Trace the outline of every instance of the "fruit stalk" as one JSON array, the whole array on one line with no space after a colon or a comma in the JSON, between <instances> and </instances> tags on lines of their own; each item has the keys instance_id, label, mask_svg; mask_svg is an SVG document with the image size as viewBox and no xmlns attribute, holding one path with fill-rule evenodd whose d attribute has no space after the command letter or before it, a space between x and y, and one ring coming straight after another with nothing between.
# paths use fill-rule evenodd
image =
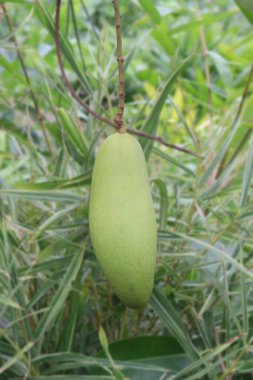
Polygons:
<instances>
[{"instance_id":1,"label":"fruit stalk","mask_svg":"<svg viewBox=\"0 0 253 380\"><path fill-rule=\"evenodd\" d=\"M118 0L113 0L112 2L114 7L116 27L117 47L117 59L118 63L119 91L119 100L118 111L114 119L114 121L117 127L117 130L122 133L122 132L126 132L124 125L124 122L123 117L125 105L124 100L125 102L124 81L124 66L123 68L124 60L122 50L121 26L121 19Z\"/></svg>"}]
</instances>

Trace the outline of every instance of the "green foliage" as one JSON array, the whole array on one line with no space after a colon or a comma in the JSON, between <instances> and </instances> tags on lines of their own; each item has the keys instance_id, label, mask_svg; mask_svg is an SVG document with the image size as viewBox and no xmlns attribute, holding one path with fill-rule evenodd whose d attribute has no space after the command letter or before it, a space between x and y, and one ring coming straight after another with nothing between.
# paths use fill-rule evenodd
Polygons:
<instances>
[{"instance_id":1,"label":"green foliage","mask_svg":"<svg viewBox=\"0 0 253 380\"><path fill-rule=\"evenodd\" d=\"M253 23L253 5L251 1L249 0L235 0L236 3L240 8L243 13L249 21L252 25Z\"/></svg>"},{"instance_id":2,"label":"green foliage","mask_svg":"<svg viewBox=\"0 0 253 380\"><path fill-rule=\"evenodd\" d=\"M1 9L0 40L0 188L1 196L0 267L0 380L135 379L156 380L160 379L247 380L252 378L253 349L252 342L253 327L252 266L253 239L252 182L253 166L252 117L252 53L253 47L252 2L248 0L224 1L120 1L125 62L126 127L157 135L167 142L197 152L203 159L166 147L158 142L140 138L148 160L158 228L158 251L154 291L149 305L141 311L128 310L116 297L98 266L89 237L88 210L90 179L97 147L112 130L86 113L71 97L60 75L55 48L54 1L25 0L21 1L3 1L13 27L12 31ZM72 85L84 102L97 112L112 120L117 111L117 68L113 9L110 1L95 0L65 0L62 7L60 43L67 75Z\"/></svg>"}]
</instances>

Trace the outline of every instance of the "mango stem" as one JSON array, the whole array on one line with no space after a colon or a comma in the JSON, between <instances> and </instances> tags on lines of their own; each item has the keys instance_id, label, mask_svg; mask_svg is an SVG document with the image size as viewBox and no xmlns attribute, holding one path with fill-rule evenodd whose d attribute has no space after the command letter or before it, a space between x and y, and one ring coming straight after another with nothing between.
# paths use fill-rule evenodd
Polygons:
<instances>
[{"instance_id":1,"label":"mango stem","mask_svg":"<svg viewBox=\"0 0 253 380\"><path fill-rule=\"evenodd\" d=\"M123 68L124 60L122 50L121 26L121 23L119 5L118 0L113 0L112 2L114 7L116 27L117 47L117 58L118 64L119 86L119 100L118 111L114 119L114 121L117 127L115 128L121 133L126 131L124 126L124 122L123 117L125 105L124 79L124 66Z\"/></svg>"}]
</instances>

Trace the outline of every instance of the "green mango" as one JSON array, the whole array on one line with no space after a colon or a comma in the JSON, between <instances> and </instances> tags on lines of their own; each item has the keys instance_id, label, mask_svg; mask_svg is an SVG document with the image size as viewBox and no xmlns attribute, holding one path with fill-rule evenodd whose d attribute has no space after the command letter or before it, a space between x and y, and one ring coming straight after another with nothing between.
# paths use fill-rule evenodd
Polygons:
<instances>
[{"instance_id":1,"label":"green mango","mask_svg":"<svg viewBox=\"0 0 253 380\"><path fill-rule=\"evenodd\" d=\"M126 133L120 133L116 132L103 142L96 157L92 177L89 208L89 222L91 239L97 259L105 275L119 298L123 303L132 308L141 308L146 305L152 293L157 246L157 233L155 212L153 206L146 162L142 149L136 138Z\"/></svg>"}]
</instances>

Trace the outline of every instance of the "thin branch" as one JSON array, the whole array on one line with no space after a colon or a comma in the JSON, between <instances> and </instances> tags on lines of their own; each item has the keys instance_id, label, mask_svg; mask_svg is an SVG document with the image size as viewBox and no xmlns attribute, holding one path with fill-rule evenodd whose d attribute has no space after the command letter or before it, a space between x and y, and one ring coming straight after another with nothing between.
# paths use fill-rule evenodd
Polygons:
<instances>
[{"instance_id":1,"label":"thin branch","mask_svg":"<svg viewBox=\"0 0 253 380\"><path fill-rule=\"evenodd\" d=\"M55 19L55 38L57 55L60 69L63 78L67 88L74 99L89 113L99 120L111 126L117 130L117 125L113 122L106 118L102 117L89 108L80 98L76 93L68 79L65 70L62 58L60 43L59 20L60 16L61 0L57 0ZM145 137L146 138L157 142L167 147L183 152L198 158L202 159L202 157L196 153L181 147L171 144L167 143L166 141L159 137L151 135L141 131L128 128L126 128L126 131L131 134L141 137Z\"/></svg>"},{"instance_id":2,"label":"thin branch","mask_svg":"<svg viewBox=\"0 0 253 380\"><path fill-rule=\"evenodd\" d=\"M86 111L92 115L97 119L100 121L105 123L115 128L117 128L116 127L115 123L114 123L108 119L101 116L87 106L80 98L76 93L68 79L64 68L61 51L60 44L60 27L59 23L60 17L61 4L61 0L57 0L56 10L55 17L55 39L57 55L60 69L61 73L62 76L66 86L68 89L71 95Z\"/></svg>"},{"instance_id":3,"label":"thin branch","mask_svg":"<svg viewBox=\"0 0 253 380\"><path fill-rule=\"evenodd\" d=\"M141 131L128 128L126 128L126 131L131 134L137 135L137 136L146 138L152 140L161 144L167 147L183 152L198 158L201 159L203 159L203 157L196 153L192 151L182 147L180 147L176 145L168 143L160 137L154 136Z\"/></svg>"},{"instance_id":4,"label":"thin branch","mask_svg":"<svg viewBox=\"0 0 253 380\"><path fill-rule=\"evenodd\" d=\"M123 68L124 60L122 50L121 26L121 19L118 0L112 0L113 5L115 14L116 29L117 45L117 58L118 64L119 86L119 100L118 111L114 119L114 121L117 125L117 129L122 132L125 132L124 122L123 117L125 105L124 98L125 100L124 83L124 66Z\"/></svg>"},{"instance_id":5,"label":"thin branch","mask_svg":"<svg viewBox=\"0 0 253 380\"><path fill-rule=\"evenodd\" d=\"M15 36L15 32L13 27L12 22L9 16L6 8L4 4L2 4L1 7L9 28L12 35L12 40L16 48L17 53L24 75L27 83L29 87L29 89L30 95L34 105L35 113L36 115L42 130L46 143L51 154L52 156L53 154L53 150L51 146L50 141L47 135L46 128L44 122L44 118L40 110L40 108L37 99L33 90L32 89L30 78L27 70L25 64L19 45Z\"/></svg>"},{"instance_id":6,"label":"thin branch","mask_svg":"<svg viewBox=\"0 0 253 380\"><path fill-rule=\"evenodd\" d=\"M219 364L221 371L221 372L223 375L226 371L227 370L225 365L223 361L222 355L220 352L218 355ZM216 345L216 347L219 347L220 345L220 339L218 327L217 329L215 326L214 331L214 337ZM230 377L228 378L227 379L227 380L231 380L231 377Z\"/></svg>"}]
</instances>

